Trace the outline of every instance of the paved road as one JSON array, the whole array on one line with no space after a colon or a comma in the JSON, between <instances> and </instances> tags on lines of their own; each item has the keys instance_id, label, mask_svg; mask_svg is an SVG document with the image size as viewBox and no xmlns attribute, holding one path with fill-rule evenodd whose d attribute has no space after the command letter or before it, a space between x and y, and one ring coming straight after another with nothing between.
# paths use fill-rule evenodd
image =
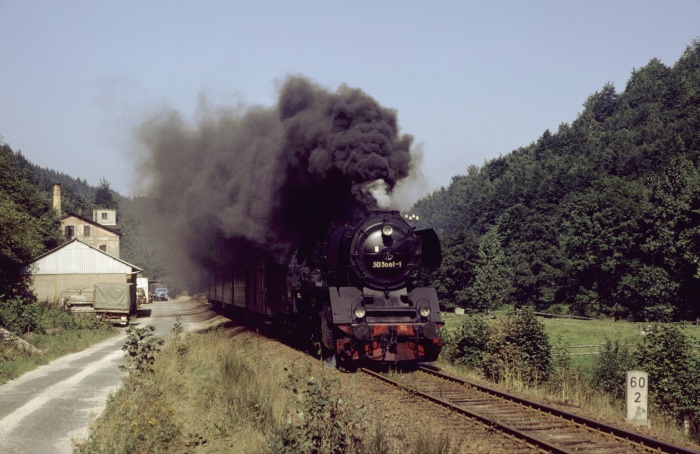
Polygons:
<instances>
[{"instance_id":1,"label":"paved road","mask_svg":"<svg viewBox=\"0 0 700 454\"><path fill-rule=\"evenodd\" d=\"M73 439L82 440L87 437L89 424L103 411L108 395L119 387L122 377L119 367L123 362L123 352L121 348L126 339L126 329L120 329L120 334L86 350L60 358L0 387L0 454L20 454L72 453ZM156 328L156 333L168 339L178 316L186 330L198 330L225 320L211 312L207 306L185 297L164 302L156 302L141 307L137 324L142 325L153 324Z\"/></svg>"}]
</instances>

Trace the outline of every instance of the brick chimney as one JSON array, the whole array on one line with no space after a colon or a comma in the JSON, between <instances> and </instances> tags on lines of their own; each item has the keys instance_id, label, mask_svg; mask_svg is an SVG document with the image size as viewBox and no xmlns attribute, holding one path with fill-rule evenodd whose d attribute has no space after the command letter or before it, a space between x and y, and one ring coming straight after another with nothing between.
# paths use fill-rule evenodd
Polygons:
<instances>
[{"instance_id":1,"label":"brick chimney","mask_svg":"<svg viewBox=\"0 0 700 454\"><path fill-rule=\"evenodd\" d=\"M59 184L54 184L53 187L53 207L57 214L60 219L61 216L61 185Z\"/></svg>"}]
</instances>

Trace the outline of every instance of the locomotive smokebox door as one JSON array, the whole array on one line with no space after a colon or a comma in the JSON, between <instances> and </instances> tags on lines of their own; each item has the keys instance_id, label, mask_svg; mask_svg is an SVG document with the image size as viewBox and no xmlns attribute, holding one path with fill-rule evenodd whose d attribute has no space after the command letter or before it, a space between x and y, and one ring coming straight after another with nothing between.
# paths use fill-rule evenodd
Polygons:
<instances>
[{"instance_id":1,"label":"locomotive smokebox door","mask_svg":"<svg viewBox=\"0 0 700 454\"><path fill-rule=\"evenodd\" d=\"M416 275L420 266L420 239L414 230L395 212L377 213L367 218L359 225L350 245L350 253L352 264L352 268L359 281L359 286L379 290L392 291L406 286Z\"/></svg>"}]
</instances>

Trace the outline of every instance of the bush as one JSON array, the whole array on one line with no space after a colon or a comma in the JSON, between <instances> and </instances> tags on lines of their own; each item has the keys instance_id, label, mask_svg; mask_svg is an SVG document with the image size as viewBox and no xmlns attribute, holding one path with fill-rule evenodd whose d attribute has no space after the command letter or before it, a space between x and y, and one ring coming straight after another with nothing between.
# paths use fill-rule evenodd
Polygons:
<instances>
[{"instance_id":1,"label":"bush","mask_svg":"<svg viewBox=\"0 0 700 454\"><path fill-rule=\"evenodd\" d=\"M649 374L649 382L650 402L657 406L661 411L674 418L680 423L687 421L691 424L691 434L696 440L700 438L698 428L700 421L700 385L696 379L700 370L700 366L692 353L692 345L686 333L677 325L652 324L647 329L647 333L636 354L636 359L640 368Z\"/></svg>"},{"instance_id":2,"label":"bush","mask_svg":"<svg viewBox=\"0 0 700 454\"><path fill-rule=\"evenodd\" d=\"M591 386L595 389L601 390L617 399L624 400L626 391L625 387L626 379L626 372L634 369L635 365L635 360L628 348L620 344L619 340L611 341L607 339L600 349L599 354L596 358L592 373L591 382Z\"/></svg>"},{"instance_id":3,"label":"bush","mask_svg":"<svg viewBox=\"0 0 700 454\"><path fill-rule=\"evenodd\" d=\"M42 315L39 328L43 332L56 329L63 330L89 330L93 331L113 329L111 323L95 316L91 313L72 313L50 304L39 304L42 308Z\"/></svg>"},{"instance_id":4,"label":"bush","mask_svg":"<svg viewBox=\"0 0 700 454\"><path fill-rule=\"evenodd\" d=\"M669 304L659 304L651 306L645 307L635 318L641 321L663 322L668 323L674 319L677 309L673 306Z\"/></svg>"},{"instance_id":5,"label":"bush","mask_svg":"<svg viewBox=\"0 0 700 454\"><path fill-rule=\"evenodd\" d=\"M557 315L569 315L569 306L565 304L553 304L547 308L546 312L550 314Z\"/></svg>"},{"instance_id":6,"label":"bush","mask_svg":"<svg viewBox=\"0 0 700 454\"><path fill-rule=\"evenodd\" d=\"M459 330L452 336L451 341L454 346L452 361L455 363L471 367L481 367L484 352L489 338L489 328L487 323L481 315L473 315L465 318Z\"/></svg>"},{"instance_id":7,"label":"bush","mask_svg":"<svg viewBox=\"0 0 700 454\"><path fill-rule=\"evenodd\" d=\"M13 298L0 301L0 325L17 335L25 334L31 332L43 333L44 330L41 324L44 308L31 301L15 295Z\"/></svg>"},{"instance_id":8,"label":"bush","mask_svg":"<svg viewBox=\"0 0 700 454\"><path fill-rule=\"evenodd\" d=\"M52 330L100 330L111 329L111 325L89 314L79 314L67 312L54 305L43 303L36 303L29 300L16 296L11 299L0 301L0 325L17 335L32 333L39 334L44 334Z\"/></svg>"},{"instance_id":9,"label":"bush","mask_svg":"<svg viewBox=\"0 0 700 454\"><path fill-rule=\"evenodd\" d=\"M496 381L511 380L529 384L536 384L547 379L552 370L551 347L543 324L537 320L531 308L526 308L517 313L512 313L492 327L483 358L482 367L485 376Z\"/></svg>"}]
</instances>

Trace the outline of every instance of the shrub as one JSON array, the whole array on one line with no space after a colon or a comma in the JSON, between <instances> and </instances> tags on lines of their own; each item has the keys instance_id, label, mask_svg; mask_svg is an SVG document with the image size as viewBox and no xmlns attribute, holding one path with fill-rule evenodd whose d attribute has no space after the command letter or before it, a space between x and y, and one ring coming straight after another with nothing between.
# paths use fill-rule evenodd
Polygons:
<instances>
[{"instance_id":1,"label":"shrub","mask_svg":"<svg viewBox=\"0 0 700 454\"><path fill-rule=\"evenodd\" d=\"M592 388L601 390L617 399L621 400L625 398L625 392L626 372L634 369L635 365L635 360L628 348L620 344L619 340L611 341L607 340L601 347L593 367L592 376L590 380Z\"/></svg>"},{"instance_id":2,"label":"shrub","mask_svg":"<svg viewBox=\"0 0 700 454\"><path fill-rule=\"evenodd\" d=\"M17 335L25 334L31 332L43 333L43 329L41 326L41 321L44 310L44 308L31 301L15 295L14 297L0 301L0 325Z\"/></svg>"},{"instance_id":3,"label":"shrub","mask_svg":"<svg viewBox=\"0 0 700 454\"><path fill-rule=\"evenodd\" d=\"M54 305L43 303L38 304L42 309L42 316L40 322L39 329L42 333L51 330L89 330L93 331L106 330L112 330L113 328L110 322L101 319L96 317L91 313L74 313L68 312Z\"/></svg>"},{"instance_id":4,"label":"shrub","mask_svg":"<svg viewBox=\"0 0 700 454\"><path fill-rule=\"evenodd\" d=\"M646 307L635 317L641 321L663 322L668 323L672 321L677 311L677 310L672 304L659 304Z\"/></svg>"},{"instance_id":5,"label":"shrub","mask_svg":"<svg viewBox=\"0 0 700 454\"><path fill-rule=\"evenodd\" d=\"M569 306L565 304L553 304L547 308L546 312L550 314L557 315L569 315Z\"/></svg>"},{"instance_id":6,"label":"shrub","mask_svg":"<svg viewBox=\"0 0 700 454\"><path fill-rule=\"evenodd\" d=\"M696 440L700 437L698 431L698 425L700 421L700 385L696 379L700 370L700 366L692 353L692 344L686 334L678 325L653 324L647 328L647 334L638 349L635 356L638 364L641 369L649 374L649 380L650 402L657 406L661 411L676 419L680 423L687 420L691 426L691 434Z\"/></svg>"},{"instance_id":7,"label":"shrub","mask_svg":"<svg viewBox=\"0 0 700 454\"><path fill-rule=\"evenodd\" d=\"M483 316L477 315L465 317L461 327L453 336L451 340L454 346L453 356L452 361L457 364L465 365L471 367L481 367L483 356L489 337L489 327Z\"/></svg>"},{"instance_id":8,"label":"shrub","mask_svg":"<svg viewBox=\"0 0 700 454\"><path fill-rule=\"evenodd\" d=\"M528 307L517 312L500 321L491 329L482 362L482 368L486 377L498 381L509 379L536 384L540 381L546 381L552 370L551 347L543 324L537 320L532 309Z\"/></svg>"},{"instance_id":9,"label":"shrub","mask_svg":"<svg viewBox=\"0 0 700 454\"><path fill-rule=\"evenodd\" d=\"M454 363L456 358L456 342L457 334L458 333L446 330L444 330L441 332L443 340L443 345L439 357L440 360L450 363Z\"/></svg>"},{"instance_id":10,"label":"shrub","mask_svg":"<svg viewBox=\"0 0 700 454\"><path fill-rule=\"evenodd\" d=\"M32 333L39 334L44 334L52 330L112 330L110 324L88 314L70 313L54 305L46 303L36 303L30 300L17 296L0 302L0 325L17 335Z\"/></svg>"}]
</instances>

